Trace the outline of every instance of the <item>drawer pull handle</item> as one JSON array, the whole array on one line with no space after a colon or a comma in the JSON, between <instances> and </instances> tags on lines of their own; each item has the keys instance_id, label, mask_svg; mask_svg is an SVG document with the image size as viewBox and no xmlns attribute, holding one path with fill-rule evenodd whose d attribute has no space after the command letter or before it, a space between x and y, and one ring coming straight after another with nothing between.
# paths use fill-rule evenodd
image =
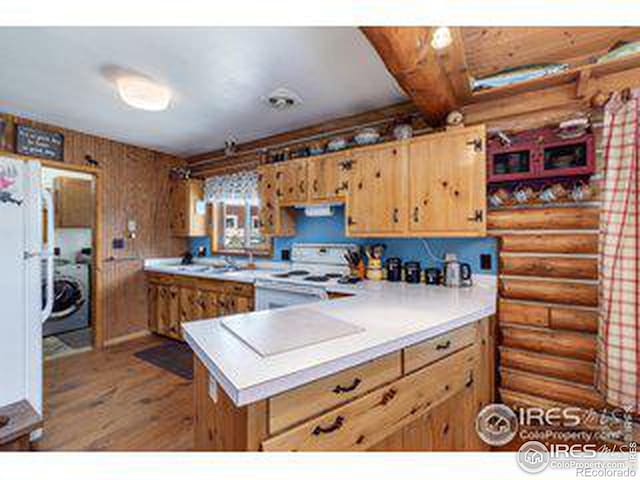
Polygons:
<instances>
[{"instance_id":1,"label":"drawer pull handle","mask_svg":"<svg viewBox=\"0 0 640 480\"><path fill-rule=\"evenodd\" d=\"M345 393L350 392L354 390L358 387L361 382L361 379L357 378L355 378L351 384L351 385L344 387L340 385L337 385L332 391L337 394Z\"/></svg>"},{"instance_id":2,"label":"drawer pull handle","mask_svg":"<svg viewBox=\"0 0 640 480\"><path fill-rule=\"evenodd\" d=\"M445 350L451 347L451 341L449 340L445 341L447 342L441 343L436 345L436 350Z\"/></svg>"},{"instance_id":3,"label":"drawer pull handle","mask_svg":"<svg viewBox=\"0 0 640 480\"><path fill-rule=\"evenodd\" d=\"M473 373L471 373L469 377L469 378L465 384L466 385L464 386L468 388L472 386L474 382Z\"/></svg>"},{"instance_id":4,"label":"drawer pull handle","mask_svg":"<svg viewBox=\"0 0 640 480\"><path fill-rule=\"evenodd\" d=\"M322 434L326 434L334 432L342 427L345 418L341 416L337 416L335 420L331 425L327 427L323 427L318 425L313 429L312 434L318 436Z\"/></svg>"}]
</instances>

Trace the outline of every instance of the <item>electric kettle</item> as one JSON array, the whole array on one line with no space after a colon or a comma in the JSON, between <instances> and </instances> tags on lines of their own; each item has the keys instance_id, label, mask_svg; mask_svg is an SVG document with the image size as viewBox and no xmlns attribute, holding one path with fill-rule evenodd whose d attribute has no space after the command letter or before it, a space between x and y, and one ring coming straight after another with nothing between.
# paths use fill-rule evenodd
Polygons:
<instances>
[{"instance_id":1,"label":"electric kettle","mask_svg":"<svg viewBox=\"0 0 640 480\"><path fill-rule=\"evenodd\" d=\"M467 263L459 262L455 254L446 254L444 265L443 279L442 284L448 287L464 287L472 285L471 272L471 266Z\"/></svg>"}]
</instances>

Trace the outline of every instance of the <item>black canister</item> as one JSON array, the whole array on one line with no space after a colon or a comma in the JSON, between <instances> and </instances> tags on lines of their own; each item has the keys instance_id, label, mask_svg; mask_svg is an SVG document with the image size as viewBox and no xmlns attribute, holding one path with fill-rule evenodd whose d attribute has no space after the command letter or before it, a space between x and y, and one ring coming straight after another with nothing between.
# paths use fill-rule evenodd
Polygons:
<instances>
[{"instance_id":1,"label":"black canister","mask_svg":"<svg viewBox=\"0 0 640 480\"><path fill-rule=\"evenodd\" d=\"M393 257L386 260L386 276L387 280L393 282L397 282L401 281L402 277L402 262L400 258L396 257Z\"/></svg>"},{"instance_id":2,"label":"black canister","mask_svg":"<svg viewBox=\"0 0 640 480\"><path fill-rule=\"evenodd\" d=\"M442 280L442 273L440 269L436 268L426 268L425 271L425 283L429 285L437 285L441 284Z\"/></svg>"},{"instance_id":3,"label":"black canister","mask_svg":"<svg viewBox=\"0 0 640 480\"><path fill-rule=\"evenodd\" d=\"M404 268L405 270L405 281L408 283L420 283L421 269L420 262L416 261L405 262Z\"/></svg>"}]
</instances>

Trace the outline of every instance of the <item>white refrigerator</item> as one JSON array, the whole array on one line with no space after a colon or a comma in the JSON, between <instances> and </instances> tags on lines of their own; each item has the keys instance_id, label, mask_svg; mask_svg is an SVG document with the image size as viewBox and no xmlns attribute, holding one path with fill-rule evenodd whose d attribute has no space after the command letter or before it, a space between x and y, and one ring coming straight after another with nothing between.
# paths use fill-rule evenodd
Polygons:
<instances>
[{"instance_id":1,"label":"white refrigerator","mask_svg":"<svg viewBox=\"0 0 640 480\"><path fill-rule=\"evenodd\" d=\"M43 369L42 346L42 322L50 316L53 300L53 231L54 227L53 206L50 194L42 188L41 165L38 161L0 155L0 406L27 399L38 413L42 415L42 373ZM48 245L43 245L43 207L46 208Z\"/></svg>"}]
</instances>

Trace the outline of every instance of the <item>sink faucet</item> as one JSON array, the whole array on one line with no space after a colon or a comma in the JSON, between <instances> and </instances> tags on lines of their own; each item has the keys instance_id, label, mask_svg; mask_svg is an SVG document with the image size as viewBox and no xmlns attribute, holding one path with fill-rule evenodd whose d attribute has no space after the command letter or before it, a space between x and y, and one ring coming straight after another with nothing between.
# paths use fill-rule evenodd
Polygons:
<instances>
[{"instance_id":1,"label":"sink faucet","mask_svg":"<svg viewBox=\"0 0 640 480\"><path fill-rule=\"evenodd\" d=\"M239 270L240 268L233 258L227 255L223 258L225 262L225 266L233 270Z\"/></svg>"}]
</instances>

